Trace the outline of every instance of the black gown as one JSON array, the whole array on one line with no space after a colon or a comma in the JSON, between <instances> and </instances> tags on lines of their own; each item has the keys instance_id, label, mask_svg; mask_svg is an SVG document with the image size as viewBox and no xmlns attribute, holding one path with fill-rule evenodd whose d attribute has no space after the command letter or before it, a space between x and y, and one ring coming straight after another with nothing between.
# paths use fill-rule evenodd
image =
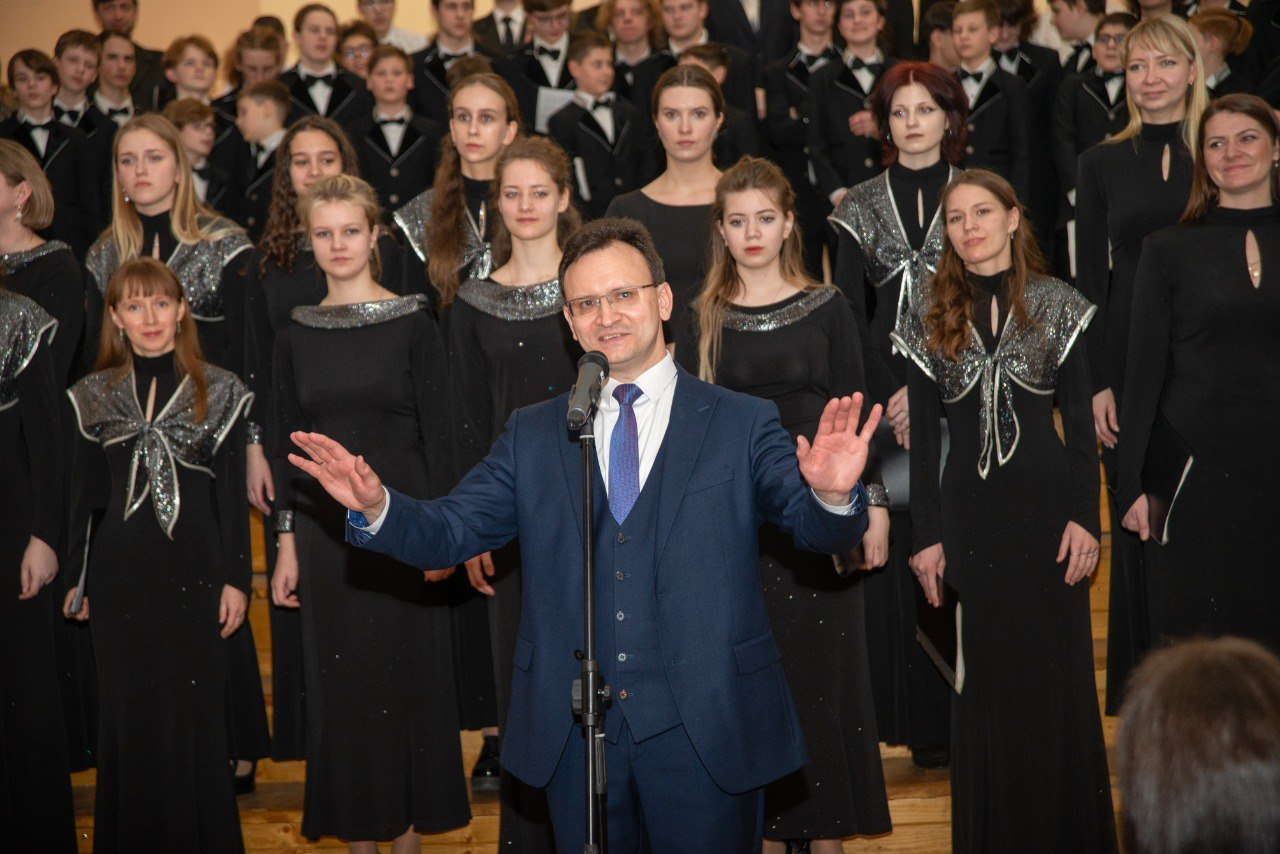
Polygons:
<instances>
[{"instance_id":1,"label":"black gown","mask_svg":"<svg viewBox=\"0 0 1280 854\"><path fill-rule=\"evenodd\" d=\"M895 164L875 178L852 188L830 218L839 238L834 281L852 304L860 335L870 404L887 405L888 399L907 383L908 362L889 341L911 282L921 282L933 274L941 252L944 227L938 208L943 187L960 171L941 161L918 171ZM880 739L889 744L904 744L916 750L945 749L950 740L950 689L917 640L917 609L929 607L907 564L914 550L908 496L890 486L890 550L885 566L864 576L868 654ZM883 459L905 455L884 424L877 435L876 449Z\"/></svg>"},{"instance_id":2,"label":"black gown","mask_svg":"<svg viewBox=\"0 0 1280 854\"><path fill-rule=\"evenodd\" d=\"M1121 427L1126 440L1120 451L1119 504L1126 510L1142 492L1142 467L1157 412L1188 445L1196 458L1169 516L1169 544L1145 543L1152 638L1165 641L1199 635L1234 635L1254 639L1280 654L1280 584L1275 573L1272 534L1280 509L1276 485L1280 480L1280 458L1274 446L1274 426L1280 414L1280 207L1250 210L1214 209L1199 223L1168 228L1147 238L1135 285L1134 315ZM1245 241L1250 230L1256 238L1263 262L1260 285L1255 288L1246 268Z\"/></svg>"},{"instance_id":3,"label":"black gown","mask_svg":"<svg viewBox=\"0 0 1280 854\"><path fill-rule=\"evenodd\" d=\"M684 317L687 308L702 290L708 265L711 234L711 205L671 206L654 201L640 189L614 198L606 212L607 217L628 217L638 220L648 229L663 263L673 296L672 318L677 320ZM673 341L678 330L665 323L666 341Z\"/></svg>"},{"instance_id":4,"label":"black gown","mask_svg":"<svg viewBox=\"0 0 1280 854\"><path fill-rule=\"evenodd\" d=\"M457 474L461 476L483 459L516 409L538 403L568 390L574 381L580 348L572 338L562 313L563 299L558 280L521 287L507 287L490 279L465 281L445 315L451 368ZM518 540L492 553L495 575L490 582L495 592L488 602L489 625L496 682L499 729L505 724L521 605L520 557ZM554 850L544 793L502 772L500 848L534 853Z\"/></svg>"},{"instance_id":5,"label":"black gown","mask_svg":"<svg viewBox=\"0 0 1280 854\"><path fill-rule=\"evenodd\" d=\"M855 835L888 833L891 829L867 661L862 573L838 576L831 557L797 549L789 535L769 524L760 529L763 593L810 757L808 765L765 787L764 837L777 840L838 839ZM849 306L834 287L819 287L763 307L731 307L726 315L715 373L715 384L772 401L777 405L783 426L793 437L815 435L823 408L831 398L864 390L856 322ZM696 376L700 366L696 312L690 311L677 344L681 364Z\"/></svg>"},{"instance_id":6,"label":"black gown","mask_svg":"<svg viewBox=\"0 0 1280 854\"><path fill-rule=\"evenodd\" d=\"M1185 208L1191 191L1192 157L1181 139L1182 123L1143 126L1139 135L1130 140L1100 144L1084 152L1079 159L1076 206L1077 283L1083 295L1099 308L1087 336L1093 394L1111 388L1119 406L1123 398L1135 278L1144 239L1154 231L1175 224ZM1143 548L1139 539L1119 525L1125 510L1118 508L1115 496L1117 450L1102 449L1102 459L1106 472L1110 513L1110 585L1108 615L1106 713L1117 714L1123 697L1123 685L1150 645L1150 630L1146 606ZM1162 161L1166 146L1170 153L1169 178L1163 178Z\"/></svg>"},{"instance_id":7,"label":"black gown","mask_svg":"<svg viewBox=\"0 0 1280 854\"><path fill-rule=\"evenodd\" d=\"M421 294L372 303L294 308L293 322L277 333L274 356L273 466L275 471L277 521L293 519L299 567L298 583L306 681L306 777L302 833L309 838L335 836L348 840L389 840L411 829L432 834L467 825L470 819L459 744L448 611L436 589L413 567L345 544L345 510L286 460L290 431L323 432L366 460L392 487L409 495L439 495L448 457L444 354L437 327Z\"/></svg>"},{"instance_id":8,"label":"black gown","mask_svg":"<svg viewBox=\"0 0 1280 854\"><path fill-rule=\"evenodd\" d=\"M274 452L272 355L278 331L288 324L293 308L318 304L327 294L325 275L316 265L309 241L299 238L294 268L286 273L274 260L265 259L261 250L255 250L246 268L244 287L245 311L244 378L260 402L264 449L269 460ZM272 675L272 723L271 758L276 761L305 759L305 689L301 620L298 610L270 604ZM405 294L421 291L424 280L416 263L407 263L406 251L387 233L381 234L377 243L382 269L381 283L394 293ZM276 540L269 530L264 540L268 578L274 573Z\"/></svg>"},{"instance_id":9,"label":"black gown","mask_svg":"<svg viewBox=\"0 0 1280 854\"><path fill-rule=\"evenodd\" d=\"M1009 318L1003 275L970 278L979 322L958 363L946 360L926 347L926 299L905 316L893 339L915 362L908 379L912 436L911 491L917 550L941 542L946 557L945 580L959 593L959 637L966 677L954 700L951 754L952 839L954 852L1050 851L1077 854L1117 851L1110 784L1095 684L1088 581L1069 586L1063 580L1067 564L1054 562L1068 520L1098 536L1098 483L1087 357L1076 341L1094 310L1079 294L1058 280L1033 277L1026 286L1027 311L1038 327L1021 327ZM944 409L950 426L950 450L939 486L939 417ZM1000 335L993 335L988 319L991 295L998 294ZM1062 413L1066 444L1057 434L1052 413L1055 391Z\"/></svg>"},{"instance_id":10,"label":"black gown","mask_svg":"<svg viewBox=\"0 0 1280 854\"><path fill-rule=\"evenodd\" d=\"M64 525L64 462L54 443L42 440L62 430L57 380L50 338L54 336L57 321L31 300L0 288L0 520L0 567L5 581L0 589L0 827L4 828L5 844L16 851L76 852L75 822L70 781L70 768L56 658L55 613L61 606L60 583L49 583L32 599L19 601L22 557L32 536L39 538L57 553L61 550ZM67 571L60 560L60 574Z\"/></svg>"},{"instance_id":11,"label":"black gown","mask_svg":"<svg viewBox=\"0 0 1280 854\"><path fill-rule=\"evenodd\" d=\"M208 415L199 425L192 419L191 379L176 380L173 355L153 358L133 357L134 370L113 383L114 370L87 375L68 392L75 407L80 436L76 449L77 523L96 507L106 506L89 552L86 587L98 674L100 719L94 825L94 852L183 851L222 854L244 850L228 763L228 641L219 637L218 610L224 584L251 595L248 513L245 485L245 414L253 396L233 374L207 365ZM143 410L154 380L156 390L153 419L147 424ZM137 482L131 486L130 471L137 466Z\"/></svg>"}]
</instances>

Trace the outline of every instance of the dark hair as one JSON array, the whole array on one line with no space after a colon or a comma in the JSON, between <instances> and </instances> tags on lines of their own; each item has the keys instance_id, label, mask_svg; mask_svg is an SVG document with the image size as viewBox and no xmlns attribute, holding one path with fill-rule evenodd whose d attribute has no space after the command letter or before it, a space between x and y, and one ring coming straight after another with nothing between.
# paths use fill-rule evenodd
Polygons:
<instances>
[{"instance_id":1,"label":"dark hair","mask_svg":"<svg viewBox=\"0 0 1280 854\"><path fill-rule=\"evenodd\" d=\"M1179 222L1188 223L1197 222L1219 205L1219 191L1208 172L1205 161L1204 150L1206 143L1205 130L1210 119L1219 114L1228 113L1244 115L1256 121L1270 138L1272 147L1280 137L1280 121L1266 102L1254 95L1239 93L1224 96L1211 102L1201 117L1198 136L1200 142L1194 154L1194 168L1189 202ZM1272 202L1280 201L1280 170L1274 166L1269 170Z\"/></svg>"},{"instance_id":2,"label":"dark hair","mask_svg":"<svg viewBox=\"0 0 1280 854\"><path fill-rule=\"evenodd\" d=\"M926 312L925 323L928 348L955 362L969 342L974 321L974 289L966 277L964 265L947 234L932 285L933 297ZM952 179L942 191L939 207L944 219L947 200L953 191L963 185L977 186L990 192L1003 208L1020 211L1019 224L1011 239L1012 266L1007 277L1011 319L1024 329L1030 323L1025 300L1025 287L1029 276L1044 273L1045 266L1032 233L1030 218L1007 180L993 172L981 169L970 169Z\"/></svg>"},{"instance_id":3,"label":"dark hair","mask_svg":"<svg viewBox=\"0 0 1280 854\"><path fill-rule=\"evenodd\" d=\"M16 64L20 62L37 76L43 75L50 77L55 86L61 87L60 76L56 65L50 57L42 52L34 49L25 49L17 52L12 56L8 64L7 71L8 82L11 87L15 86L14 77L15 79Z\"/></svg>"},{"instance_id":4,"label":"dark hair","mask_svg":"<svg viewBox=\"0 0 1280 854\"><path fill-rule=\"evenodd\" d=\"M172 101L163 108L162 115L181 130L188 125L203 121L214 122L215 114L211 106L194 99L185 98Z\"/></svg>"},{"instance_id":5,"label":"dark hair","mask_svg":"<svg viewBox=\"0 0 1280 854\"><path fill-rule=\"evenodd\" d=\"M255 18L252 24L252 28L263 28L274 32L283 40L287 34L284 22L279 17L272 15L264 15Z\"/></svg>"},{"instance_id":6,"label":"dark hair","mask_svg":"<svg viewBox=\"0 0 1280 854\"><path fill-rule=\"evenodd\" d=\"M301 32L303 26L307 17L313 13L320 12L327 14L333 19L336 29L338 22L338 18L335 12L329 7L321 3L310 3L299 8L294 17L293 22L293 32Z\"/></svg>"},{"instance_id":7,"label":"dark hair","mask_svg":"<svg viewBox=\"0 0 1280 854\"><path fill-rule=\"evenodd\" d=\"M90 51L96 58L101 59L102 47L96 36L89 31L78 29L73 29L62 34L58 39L55 46L54 56L59 58L68 50L75 47L80 47Z\"/></svg>"},{"instance_id":8,"label":"dark hair","mask_svg":"<svg viewBox=\"0 0 1280 854\"><path fill-rule=\"evenodd\" d=\"M605 217L586 224L570 237L562 248L562 256L558 271L558 278L563 285L568 268L585 256L606 249L617 242L637 250L645 260L652 282L660 283L666 280L663 262L646 227L636 219L617 217Z\"/></svg>"},{"instance_id":9,"label":"dark hair","mask_svg":"<svg viewBox=\"0 0 1280 854\"><path fill-rule=\"evenodd\" d=\"M242 52L249 50L260 50L269 51L275 54L278 62L282 63L286 52L282 26L280 32L273 28L256 24L249 29L240 33L227 55L227 79L234 88L243 85L243 75L237 67L242 60Z\"/></svg>"},{"instance_id":10,"label":"dark hair","mask_svg":"<svg viewBox=\"0 0 1280 854\"><path fill-rule=\"evenodd\" d=\"M1136 854L1198 854L1202 852L1273 852L1280 849L1280 660L1257 643L1240 638L1190 640L1151 653L1133 673L1121 711L1116 750L1122 796L1125 849Z\"/></svg>"},{"instance_id":11,"label":"dark hair","mask_svg":"<svg viewBox=\"0 0 1280 854\"><path fill-rule=\"evenodd\" d=\"M369 24L362 20L354 20L340 26L337 31L336 49L340 49L346 41L354 36L362 36L372 43L375 47L379 44L379 40L375 32Z\"/></svg>"},{"instance_id":12,"label":"dark hair","mask_svg":"<svg viewBox=\"0 0 1280 854\"><path fill-rule=\"evenodd\" d=\"M1065 0L1068 6L1074 6L1083 3L1086 13L1097 16L1101 16L1106 14L1106 0Z\"/></svg>"},{"instance_id":13,"label":"dark hair","mask_svg":"<svg viewBox=\"0 0 1280 854\"><path fill-rule=\"evenodd\" d=\"M928 57L931 37L933 32L942 31L949 33L952 28L952 21L956 0L941 0L930 5L922 17L919 25L920 41L925 58Z\"/></svg>"},{"instance_id":14,"label":"dark hair","mask_svg":"<svg viewBox=\"0 0 1280 854\"><path fill-rule=\"evenodd\" d=\"M878 14L884 23L876 39L878 48L887 53L893 52L896 48L896 37L888 19L887 0L866 0L874 6ZM837 0L836 6L834 27L838 34L840 17L844 7L857 0Z\"/></svg>"},{"instance_id":15,"label":"dark hair","mask_svg":"<svg viewBox=\"0 0 1280 854\"><path fill-rule=\"evenodd\" d=\"M259 101L271 101L277 106L282 124L287 119L291 104L289 91L285 85L277 80L264 80L241 89L236 96L237 101L248 99Z\"/></svg>"},{"instance_id":16,"label":"dark hair","mask_svg":"<svg viewBox=\"0 0 1280 854\"><path fill-rule=\"evenodd\" d=\"M389 44L380 44L374 49L369 59L367 68L370 74L382 62L389 59L396 59L402 62L407 73L412 74L414 66L413 60L407 53L397 46Z\"/></svg>"},{"instance_id":17,"label":"dark hair","mask_svg":"<svg viewBox=\"0 0 1280 854\"><path fill-rule=\"evenodd\" d=\"M716 115L723 115L725 111L725 100L720 87L713 76L704 68L698 65L675 65L660 76L651 93L651 116L655 121L658 115L660 98L665 89L681 87L700 89L709 94Z\"/></svg>"},{"instance_id":18,"label":"dark hair","mask_svg":"<svg viewBox=\"0 0 1280 854\"><path fill-rule=\"evenodd\" d=\"M597 49L609 50L612 54L613 45L609 38L602 33L595 30L581 30L576 32L571 36L566 53L566 62L582 62L591 51Z\"/></svg>"},{"instance_id":19,"label":"dark hair","mask_svg":"<svg viewBox=\"0 0 1280 854\"><path fill-rule=\"evenodd\" d=\"M695 45L687 48L680 53L680 59L688 58L697 62L712 71L729 68L731 60L729 52L723 45L709 42L705 44Z\"/></svg>"},{"instance_id":20,"label":"dark hair","mask_svg":"<svg viewBox=\"0 0 1280 854\"><path fill-rule=\"evenodd\" d=\"M1029 37L1036 22L1035 11L1031 0L995 0L1003 24L1017 27L1019 31L1019 40L1025 40Z\"/></svg>"},{"instance_id":21,"label":"dark hair","mask_svg":"<svg viewBox=\"0 0 1280 854\"><path fill-rule=\"evenodd\" d=\"M532 14L541 12L545 12L571 5L572 0L523 0L523 5L527 13Z\"/></svg>"},{"instance_id":22,"label":"dark hair","mask_svg":"<svg viewBox=\"0 0 1280 854\"><path fill-rule=\"evenodd\" d=\"M1139 22L1139 18L1127 12L1114 12L1102 16L1099 20L1095 28L1094 32L1095 38L1105 26L1123 26L1126 31L1133 29Z\"/></svg>"},{"instance_id":23,"label":"dark hair","mask_svg":"<svg viewBox=\"0 0 1280 854\"><path fill-rule=\"evenodd\" d=\"M94 9L112 2L115 2L115 0L92 0L92 5ZM134 0L134 5L136 9L139 5L139 0Z\"/></svg>"},{"instance_id":24,"label":"dark hair","mask_svg":"<svg viewBox=\"0 0 1280 854\"><path fill-rule=\"evenodd\" d=\"M220 61L215 47L207 37L199 34L195 34L177 38L168 46L162 57L162 68L169 69L176 67L180 62L187 48L193 47L212 58L216 70Z\"/></svg>"},{"instance_id":25,"label":"dark hair","mask_svg":"<svg viewBox=\"0 0 1280 854\"><path fill-rule=\"evenodd\" d=\"M130 37L110 30L105 30L100 33L96 37L100 45L105 49L106 42L114 38L122 40L129 44L134 48L136 56L137 45Z\"/></svg>"},{"instance_id":26,"label":"dark hair","mask_svg":"<svg viewBox=\"0 0 1280 854\"><path fill-rule=\"evenodd\" d=\"M961 15L966 14L978 13L983 15L989 28L994 28L1000 25L1001 18L1000 9L993 0L959 0L952 12L952 20Z\"/></svg>"},{"instance_id":27,"label":"dark hair","mask_svg":"<svg viewBox=\"0 0 1280 854\"><path fill-rule=\"evenodd\" d=\"M942 156L949 164L958 165L964 160L967 131L968 98L955 76L947 70L927 62L901 62L887 69L870 95L870 106L881 137L884 163L889 166L897 161L898 150L891 140L889 120L893 98L898 89L913 83L923 86L938 106L945 113L947 126L941 145Z\"/></svg>"},{"instance_id":28,"label":"dark hair","mask_svg":"<svg viewBox=\"0 0 1280 854\"><path fill-rule=\"evenodd\" d=\"M452 91L460 81L472 77L494 73L492 62L486 57L478 53L467 56L463 56L453 61L446 72L445 83Z\"/></svg>"}]
</instances>

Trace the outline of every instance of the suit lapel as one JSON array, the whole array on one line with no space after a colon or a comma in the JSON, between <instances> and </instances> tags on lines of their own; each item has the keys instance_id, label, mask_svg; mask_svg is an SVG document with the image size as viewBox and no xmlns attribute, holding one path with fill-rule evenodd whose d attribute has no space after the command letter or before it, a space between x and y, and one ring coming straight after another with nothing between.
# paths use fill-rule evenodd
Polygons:
<instances>
[{"instance_id":1,"label":"suit lapel","mask_svg":"<svg viewBox=\"0 0 1280 854\"><path fill-rule=\"evenodd\" d=\"M306 112L312 114L319 114L320 111L311 97L309 90L305 85L300 74L295 73L291 82L290 87L291 96L294 102ZM329 101L332 103L333 99L333 92Z\"/></svg>"},{"instance_id":2,"label":"suit lapel","mask_svg":"<svg viewBox=\"0 0 1280 854\"><path fill-rule=\"evenodd\" d=\"M993 101L1000 97L1001 91L999 80L1000 71L999 68L983 86L974 105L970 111L969 116L971 121Z\"/></svg>"},{"instance_id":3,"label":"suit lapel","mask_svg":"<svg viewBox=\"0 0 1280 854\"><path fill-rule=\"evenodd\" d=\"M576 436L565 429L567 434L566 438L556 441L559 446L563 472L573 517L580 539L583 535L582 456L581 446ZM597 504L606 498L603 496L597 496L593 498ZM593 463L598 466L599 461L597 456Z\"/></svg>"},{"instance_id":4,"label":"suit lapel","mask_svg":"<svg viewBox=\"0 0 1280 854\"><path fill-rule=\"evenodd\" d=\"M648 483L656 483L660 491L658 497L658 516L655 545L655 559L660 559L682 503L685 490L700 453L714 407L714 402L704 386L681 368L677 368L677 377L670 419L658 460L648 479Z\"/></svg>"},{"instance_id":5,"label":"suit lapel","mask_svg":"<svg viewBox=\"0 0 1280 854\"><path fill-rule=\"evenodd\" d=\"M42 168L47 169L69 143L70 139L70 131L65 125L55 122L51 127L46 146L45 155L41 162Z\"/></svg>"},{"instance_id":6,"label":"suit lapel","mask_svg":"<svg viewBox=\"0 0 1280 854\"><path fill-rule=\"evenodd\" d=\"M596 139L604 149L611 151L613 148L602 128L590 110L583 108L579 123L584 132ZM615 120L615 139L617 138L616 127L616 117Z\"/></svg>"},{"instance_id":7,"label":"suit lapel","mask_svg":"<svg viewBox=\"0 0 1280 854\"><path fill-rule=\"evenodd\" d=\"M354 96L355 92L342 74L338 74L331 91L326 117L332 117L340 112Z\"/></svg>"},{"instance_id":8,"label":"suit lapel","mask_svg":"<svg viewBox=\"0 0 1280 854\"><path fill-rule=\"evenodd\" d=\"M842 63L840 71L835 80L836 85L847 90L855 95L861 100L865 101L867 94L862 88L856 77L848 66Z\"/></svg>"}]
</instances>

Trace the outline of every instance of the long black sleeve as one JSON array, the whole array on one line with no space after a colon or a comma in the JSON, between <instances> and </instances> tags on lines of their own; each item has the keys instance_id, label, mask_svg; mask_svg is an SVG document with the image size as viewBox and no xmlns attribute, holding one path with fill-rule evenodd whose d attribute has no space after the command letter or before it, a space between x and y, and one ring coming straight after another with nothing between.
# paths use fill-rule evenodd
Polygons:
<instances>
[{"instance_id":1,"label":"long black sleeve","mask_svg":"<svg viewBox=\"0 0 1280 854\"><path fill-rule=\"evenodd\" d=\"M766 118L763 130L768 140L777 152L789 148L803 148L807 142L807 123L802 112L797 109L794 115L787 93L785 65L777 64L765 69L764 83L766 102Z\"/></svg>"},{"instance_id":2,"label":"long black sleeve","mask_svg":"<svg viewBox=\"0 0 1280 854\"><path fill-rule=\"evenodd\" d=\"M1080 85L1078 75L1068 75L1059 87L1052 116L1051 149L1060 187L1063 193L1067 194L1076 189L1078 162L1078 153L1076 147L1077 130L1076 103L1076 91Z\"/></svg>"},{"instance_id":3,"label":"long black sleeve","mask_svg":"<svg viewBox=\"0 0 1280 854\"><path fill-rule=\"evenodd\" d=\"M246 322L246 291L249 269L252 265L255 254L252 250L244 250L229 261L223 269L220 282L226 331L226 349L219 359L215 354L206 354L206 358L216 363L240 377L245 378Z\"/></svg>"},{"instance_id":4,"label":"long black sleeve","mask_svg":"<svg viewBox=\"0 0 1280 854\"><path fill-rule=\"evenodd\" d=\"M68 591L77 585L80 572L87 563L88 552L92 541L92 529L109 503L110 473L103 448L95 441L85 437L76 424L74 444L72 449L68 523L68 545L64 552L69 571L63 575L62 583ZM74 421L75 416L69 403L64 402L64 413Z\"/></svg>"},{"instance_id":5,"label":"long black sleeve","mask_svg":"<svg viewBox=\"0 0 1280 854\"><path fill-rule=\"evenodd\" d=\"M870 395L872 401L884 404L900 387L899 382L884 358L881 349L876 346L870 332L870 316L867 304L867 284L865 274L865 255L859 242L844 228L838 226L837 231L839 241L834 282L842 291L850 304L856 322L862 360L865 372L865 385L861 390Z\"/></svg>"},{"instance_id":6,"label":"long black sleeve","mask_svg":"<svg viewBox=\"0 0 1280 854\"><path fill-rule=\"evenodd\" d=\"M1030 200L1031 148L1028 118L1030 110L1026 85L1021 79L1015 77L1006 88L1006 94L1010 99L1007 130L1009 141L1011 158L1010 165L1010 181L1020 200Z\"/></svg>"},{"instance_id":7,"label":"long black sleeve","mask_svg":"<svg viewBox=\"0 0 1280 854\"><path fill-rule=\"evenodd\" d=\"M1082 154L1078 159L1076 191L1076 229L1077 287L1084 296L1098 308L1085 337L1094 394L1111 387L1105 371L1105 331L1107 320L1106 309L1110 286L1109 242L1108 229L1108 205L1104 177L1101 173L1097 148Z\"/></svg>"},{"instance_id":8,"label":"long black sleeve","mask_svg":"<svg viewBox=\"0 0 1280 854\"><path fill-rule=\"evenodd\" d=\"M277 514L294 511L297 482L305 475L288 461L287 455L294 446L289 437L292 432L307 429L307 425L298 402L293 362L293 353L289 336L283 333L276 339L273 358L273 379L272 414L269 420L272 425L272 438L269 450L276 493L273 507Z\"/></svg>"},{"instance_id":9,"label":"long black sleeve","mask_svg":"<svg viewBox=\"0 0 1280 854\"><path fill-rule=\"evenodd\" d=\"M453 440L455 468L459 474L467 472L487 455L494 437L495 419L491 386L491 370L478 337L475 323L478 311L462 301L454 300L447 323L449 364L452 381L449 411L454 424Z\"/></svg>"},{"instance_id":10,"label":"long black sleeve","mask_svg":"<svg viewBox=\"0 0 1280 854\"><path fill-rule=\"evenodd\" d=\"M247 594L251 594L252 574L249 522L249 506L247 498L245 453L246 435L246 414L241 414L225 438L214 459L214 484L216 504L218 508L218 520L226 570L224 582Z\"/></svg>"},{"instance_id":11,"label":"long black sleeve","mask_svg":"<svg viewBox=\"0 0 1280 854\"><path fill-rule=\"evenodd\" d=\"M811 77L811 88L804 107L804 115L807 119L808 144L818 188L824 197L829 197L835 191L843 187L843 180L839 171L831 161L828 124L836 119L822 106L828 103L828 92L831 85L824 68ZM846 116L840 120L848 121Z\"/></svg>"},{"instance_id":12,"label":"long black sleeve","mask_svg":"<svg viewBox=\"0 0 1280 854\"><path fill-rule=\"evenodd\" d=\"M429 314L424 314L423 332L414 339L414 351L411 358L419 431L429 467L430 488L432 497L444 495L454 486L461 473L455 470L454 457L450 447L450 411L448 403L448 377L445 348L438 326Z\"/></svg>"},{"instance_id":13,"label":"long black sleeve","mask_svg":"<svg viewBox=\"0 0 1280 854\"><path fill-rule=\"evenodd\" d=\"M874 403L868 388L863 359L866 348L863 342L863 332L855 318L853 310L847 302L837 298L832 301L831 323L828 328L830 343L828 354L828 367L830 382L828 392L831 397L849 396L859 392L863 394L864 399L859 417L860 423L865 420ZM874 453L869 456L862 478L864 484L883 485L879 460Z\"/></svg>"},{"instance_id":14,"label":"long black sleeve","mask_svg":"<svg viewBox=\"0 0 1280 854\"><path fill-rule=\"evenodd\" d=\"M942 404L937 384L913 362L908 369L908 389L911 451L910 456L910 512L913 529L912 551L917 553L927 547L941 541L940 485Z\"/></svg>"},{"instance_id":15,"label":"long black sleeve","mask_svg":"<svg viewBox=\"0 0 1280 854\"><path fill-rule=\"evenodd\" d=\"M243 379L255 395L255 421L270 423L274 414L271 401L273 396L272 369L274 334L269 318L260 265L261 255L256 251L246 268L243 286L244 325L243 348Z\"/></svg>"},{"instance_id":16,"label":"long black sleeve","mask_svg":"<svg viewBox=\"0 0 1280 854\"><path fill-rule=\"evenodd\" d=\"M32 491L31 502L32 513L30 535L42 540L56 552L61 552L65 545L65 487L64 462L58 438L64 435L61 420L62 410L59 395L61 383L55 376L54 354L48 345L42 341L27 366L14 378Z\"/></svg>"},{"instance_id":17,"label":"long black sleeve","mask_svg":"<svg viewBox=\"0 0 1280 854\"><path fill-rule=\"evenodd\" d=\"M1069 456L1073 499L1071 520L1082 526L1095 537L1100 537L1099 504L1100 478L1097 457L1097 445L1092 412L1092 394L1090 384L1088 359L1081 342L1076 342L1059 368L1057 392L1057 401L1062 417L1065 446Z\"/></svg>"}]
</instances>

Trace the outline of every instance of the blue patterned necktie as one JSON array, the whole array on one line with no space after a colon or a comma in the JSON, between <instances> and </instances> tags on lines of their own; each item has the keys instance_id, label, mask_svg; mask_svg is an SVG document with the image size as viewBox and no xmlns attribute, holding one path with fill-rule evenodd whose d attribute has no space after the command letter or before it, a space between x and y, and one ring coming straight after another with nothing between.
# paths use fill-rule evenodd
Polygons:
<instances>
[{"instance_id":1,"label":"blue patterned necktie","mask_svg":"<svg viewBox=\"0 0 1280 854\"><path fill-rule=\"evenodd\" d=\"M617 386L613 391L613 395L620 405L619 419L615 425L610 438L609 475L609 492L608 501L611 513L619 525L623 523L636 501L640 492L638 434L637 422L632 404L643 392L636 384L628 383Z\"/></svg>"}]
</instances>

